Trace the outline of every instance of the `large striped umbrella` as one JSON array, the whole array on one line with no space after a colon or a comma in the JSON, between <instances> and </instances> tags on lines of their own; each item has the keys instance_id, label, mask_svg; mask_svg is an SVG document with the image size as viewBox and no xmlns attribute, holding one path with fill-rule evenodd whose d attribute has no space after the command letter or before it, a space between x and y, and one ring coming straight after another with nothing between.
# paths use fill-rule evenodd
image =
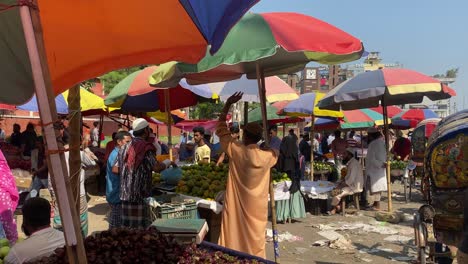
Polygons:
<instances>
[{"instance_id":1,"label":"large striped umbrella","mask_svg":"<svg viewBox=\"0 0 468 264\"><path fill-rule=\"evenodd\" d=\"M432 118L439 118L439 117L436 113L429 109L407 109L409 110L405 110L392 118L392 126L396 128L404 129L411 128L415 128L421 121Z\"/></svg>"},{"instance_id":2,"label":"large striped umbrella","mask_svg":"<svg viewBox=\"0 0 468 264\"><path fill-rule=\"evenodd\" d=\"M298 99L292 101L288 104L282 109L282 113L291 116L304 116L325 117L343 117L343 113L340 111L333 111L320 109L316 106L318 102L325 94L316 92L312 92L310 93L301 94Z\"/></svg>"},{"instance_id":3,"label":"large striped umbrella","mask_svg":"<svg viewBox=\"0 0 468 264\"><path fill-rule=\"evenodd\" d=\"M392 118L397 115L403 111L400 107L396 106L387 106L387 114L389 118ZM373 108L369 108L369 109L379 113L382 114L383 114L383 108L381 107L371 107Z\"/></svg>"},{"instance_id":4,"label":"large striped umbrella","mask_svg":"<svg viewBox=\"0 0 468 264\"><path fill-rule=\"evenodd\" d=\"M279 116L281 115L276 114L277 110L276 108L268 104L267 109L267 119L269 124L286 123L295 123L303 121L303 119L295 117ZM262 108L258 107L249 112L248 114L248 118L249 122L262 122L262 114L261 109Z\"/></svg>"},{"instance_id":5,"label":"large striped umbrella","mask_svg":"<svg viewBox=\"0 0 468 264\"><path fill-rule=\"evenodd\" d=\"M351 110L343 111L344 117L339 119L335 118L316 118L314 126L317 130L340 129L364 129L377 126L382 126L384 123L383 115L373 110L369 109L359 109L355 110ZM389 119L388 122L392 122Z\"/></svg>"},{"instance_id":6,"label":"large striped umbrella","mask_svg":"<svg viewBox=\"0 0 468 264\"><path fill-rule=\"evenodd\" d=\"M383 108L384 124L387 153L389 148L388 123L386 122L388 115L387 106L415 103L421 103L425 96L432 100L447 99L456 94L455 91L433 78L412 70L386 68L362 73L340 84L327 94L318 104L319 108L333 110L348 110L359 109L367 107L377 107L381 105ZM390 172L390 162L387 162L388 207L388 210L392 212ZM390 160L390 154L386 156Z\"/></svg>"},{"instance_id":7,"label":"large striped umbrella","mask_svg":"<svg viewBox=\"0 0 468 264\"><path fill-rule=\"evenodd\" d=\"M82 115L89 115L104 114L108 112L107 108L104 104L104 100L100 97L90 92L83 88L80 88L80 102ZM55 102L58 114L69 114L68 103L67 99L68 97L68 90L58 95L55 99ZM22 110L37 112L39 112L39 108L37 102L36 95L31 100L24 104L16 107L17 109Z\"/></svg>"},{"instance_id":8,"label":"large striped umbrella","mask_svg":"<svg viewBox=\"0 0 468 264\"><path fill-rule=\"evenodd\" d=\"M151 83L163 87L171 87L182 78L187 78L188 82L193 84L225 81L239 78L245 73L249 79L257 79L256 67L258 62L264 76L271 76L288 73L294 73L304 68L307 63L314 61L326 64L336 64L355 60L360 58L364 51L361 41L349 34L321 20L301 14L278 12L276 13L248 13L237 23L229 33L218 52L213 55L208 53L198 64L172 63L162 64L152 75Z\"/></svg>"},{"instance_id":9,"label":"large striped umbrella","mask_svg":"<svg viewBox=\"0 0 468 264\"><path fill-rule=\"evenodd\" d=\"M189 85L182 79L179 84L170 89L153 87L149 85L148 80L149 76L158 66L150 66L131 74L118 83L111 91L104 101L107 106L114 107L118 107L125 111L132 112L141 112L166 111L166 100L165 93L169 93L169 110L173 110L196 105L198 102L211 99L212 93L207 85Z\"/></svg>"},{"instance_id":10,"label":"large striped umbrella","mask_svg":"<svg viewBox=\"0 0 468 264\"><path fill-rule=\"evenodd\" d=\"M256 80L247 79L245 75L240 78L241 79L233 80L224 83L219 94L222 101L225 101L228 97L236 92L243 92L244 94L242 100L246 102L260 102L258 90L258 84ZM298 98L297 92L292 88L285 82L276 76L265 77L266 91L266 100L270 103L278 101L287 100L293 100Z\"/></svg>"}]
</instances>

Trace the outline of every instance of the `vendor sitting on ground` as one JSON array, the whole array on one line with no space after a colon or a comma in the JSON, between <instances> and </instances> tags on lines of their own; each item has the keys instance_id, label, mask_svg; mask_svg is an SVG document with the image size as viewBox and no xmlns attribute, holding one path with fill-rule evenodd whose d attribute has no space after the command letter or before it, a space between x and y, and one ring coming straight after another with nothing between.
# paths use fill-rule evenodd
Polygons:
<instances>
[{"instance_id":1,"label":"vendor sitting on ground","mask_svg":"<svg viewBox=\"0 0 468 264\"><path fill-rule=\"evenodd\" d=\"M348 147L343 155L343 162L347 167L346 174L343 180L339 182L335 189L342 190L339 194L333 197L331 204L333 209L327 213L330 215L336 214L335 213L340 210L345 208L340 208L339 204L342 198L353 194L362 192L364 183L363 169L361 165L357 159L356 160L353 153L354 149Z\"/></svg>"}]
</instances>

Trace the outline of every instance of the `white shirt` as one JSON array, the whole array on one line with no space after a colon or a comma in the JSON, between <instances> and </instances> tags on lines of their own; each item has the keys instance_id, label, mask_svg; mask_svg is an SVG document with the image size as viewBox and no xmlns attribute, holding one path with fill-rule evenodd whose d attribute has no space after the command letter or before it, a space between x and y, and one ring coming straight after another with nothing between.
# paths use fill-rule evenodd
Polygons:
<instances>
[{"instance_id":1,"label":"white shirt","mask_svg":"<svg viewBox=\"0 0 468 264\"><path fill-rule=\"evenodd\" d=\"M9 253L4 260L4 264L18 264L31 261L35 259L39 259L43 257L46 257L52 254L54 250L65 245L64 234L60 231L54 229L50 227L41 230L34 233L29 237L23 241L16 244L10 249Z\"/></svg>"},{"instance_id":2,"label":"white shirt","mask_svg":"<svg viewBox=\"0 0 468 264\"><path fill-rule=\"evenodd\" d=\"M355 158L351 158L346 165L347 167L347 173L345 177L345 183L350 187L353 192L354 193L358 193L363 191L364 182L363 169L360 163Z\"/></svg>"},{"instance_id":3,"label":"white shirt","mask_svg":"<svg viewBox=\"0 0 468 264\"><path fill-rule=\"evenodd\" d=\"M335 136L333 135L329 135L327 139L327 144L330 146L334 140L335 138Z\"/></svg>"},{"instance_id":4,"label":"white shirt","mask_svg":"<svg viewBox=\"0 0 468 264\"><path fill-rule=\"evenodd\" d=\"M380 138L373 140L368 146L366 158L366 173L370 180L370 188L373 193L387 190L386 168L383 166L387 159L385 141L380 136Z\"/></svg>"}]
</instances>

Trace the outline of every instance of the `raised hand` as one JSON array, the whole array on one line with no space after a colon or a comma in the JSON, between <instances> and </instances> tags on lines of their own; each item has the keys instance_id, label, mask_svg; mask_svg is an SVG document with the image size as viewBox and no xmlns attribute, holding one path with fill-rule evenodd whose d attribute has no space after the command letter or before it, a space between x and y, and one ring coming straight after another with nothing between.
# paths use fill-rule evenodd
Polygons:
<instances>
[{"instance_id":1,"label":"raised hand","mask_svg":"<svg viewBox=\"0 0 468 264\"><path fill-rule=\"evenodd\" d=\"M226 102L227 105L232 105L232 104L236 103L242 99L243 93L241 92L237 92L235 93L228 98Z\"/></svg>"}]
</instances>

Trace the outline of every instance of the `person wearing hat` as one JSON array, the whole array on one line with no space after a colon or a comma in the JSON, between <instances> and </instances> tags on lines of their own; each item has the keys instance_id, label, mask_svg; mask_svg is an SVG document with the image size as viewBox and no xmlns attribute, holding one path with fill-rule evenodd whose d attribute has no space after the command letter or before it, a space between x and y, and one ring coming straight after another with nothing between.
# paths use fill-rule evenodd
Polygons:
<instances>
[{"instance_id":1,"label":"person wearing hat","mask_svg":"<svg viewBox=\"0 0 468 264\"><path fill-rule=\"evenodd\" d=\"M411 152L411 142L408 138L404 137L404 133L400 130L397 130L397 138L391 150L391 152L397 160L407 160Z\"/></svg>"},{"instance_id":2,"label":"person wearing hat","mask_svg":"<svg viewBox=\"0 0 468 264\"><path fill-rule=\"evenodd\" d=\"M262 149L257 143L262 139L263 127L256 123L248 123L243 128L243 138L241 142L232 137L226 123L226 117L231 106L242 98L243 93L236 93L228 98L220 116L216 131L216 135L220 138L221 149L225 152L229 159L229 170L224 202L224 210L222 213L221 231L219 241L220 245L226 247L253 255L265 258L265 235L268 218L268 195L270 175L270 169L276 164L278 155L276 150L270 149Z\"/></svg>"},{"instance_id":3,"label":"person wearing hat","mask_svg":"<svg viewBox=\"0 0 468 264\"><path fill-rule=\"evenodd\" d=\"M353 194L362 192L364 183L363 169L360 163L354 156L354 148L347 148L343 156L343 162L346 166L346 174L343 180L340 181L335 188L338 190L338 194L333 197L331 204L333 208L328 213L329 215L333 215L339 210L345 208L340 208L339 206L341 199L345 197Z\"/></svg>"},{"instance_id":4,"label":"person wearing hat","mask_svg":"<svg viewBox=\"0 0 468 264\"><path fill-rule=\"evenodd\" d=\"M372 127L368 129L368 137L369 143L365 162L366 166L366 175L367 181L366 185L367 193L367 201L372 202L373 200L373 205L367 209L374 210L380 210L380 205L381 193L387 190L386 167L387 158L386 147L385 142L381 133L378 129Z\"/></svg>"},{"instance_id":5,"label":"person wearing hat","mask_svg":"<svg viewBox=\"0 0 468 264\"><path fill-rule=\"evenodd\" d=\"M139 118L134 120L132 125L134 137L132 141L122 146L121 150L119 151L117 165L121 183L120 199L122 204L122 226L134 228L145 228L150 224L149 219L149 213L145 201L151 194L152 188L152 171L161 172L173 163L169 160L160 163L156 159L156 148L149 139L150 133L149 124L144 118Z\"/></svg>"}]
</instances>

